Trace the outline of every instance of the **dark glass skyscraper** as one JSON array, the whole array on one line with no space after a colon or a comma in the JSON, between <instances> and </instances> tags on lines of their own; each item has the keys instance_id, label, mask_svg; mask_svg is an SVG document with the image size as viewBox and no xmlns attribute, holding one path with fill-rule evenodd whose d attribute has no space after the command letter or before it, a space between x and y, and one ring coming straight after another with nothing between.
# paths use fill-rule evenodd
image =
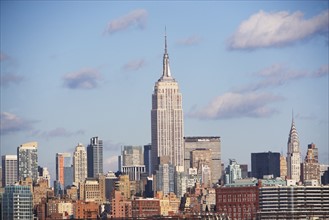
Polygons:
<instances>
[{"instance_id":1,"label":"dark glass skyscraper","mask_svg":"<svg viewBox=\"0 0 329 220\"><path fill-rule=\"evenodd\" d=\"M91 178L96 178L99 174L103 174L103 141L101 140L97 137L93 137L90 139L90 143L87 148L87 162L88 170L87 168L88 177Z\"/></svg>"},{"instance_id":2,"label":"dark glass skyscraper","mask_svg":"<svg viewBox=\"0 0 329 220\"><path fill-rule=\"evenodd\" d=\"M280 177L280 153L272 152L268 151L270 152L256 153L251 153L251 167L252 177L258 178L259 179L263 179L264 174L265 175L273 175L274 179L276 177Z\"/></svg>"}]
</instances>

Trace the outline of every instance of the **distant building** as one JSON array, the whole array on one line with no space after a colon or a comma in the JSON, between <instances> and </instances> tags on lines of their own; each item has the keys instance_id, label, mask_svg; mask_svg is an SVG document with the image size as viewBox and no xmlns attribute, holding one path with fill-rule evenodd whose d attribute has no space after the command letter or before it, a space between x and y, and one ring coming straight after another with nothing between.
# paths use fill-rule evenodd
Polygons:
<instances>
[{"instance_id":1,"label":"distant building","mask_svg":"<svg viewBox=\"0 0 329 220\"><path fill-rule=\"evenodd\" d=\"M95 202L100 204L101 203L105 202L106 198L105 197L105 176L98 175L100 176L97 178L86 178L84 182L80 182L79 185L79 199L84 201L87 202Z\"/></svg>"},{"instance_id":2,"label":"distant building","mask_svg":"<svg viewBox=\"0 0 329 220\"><path fill-rule=\"evenodd\" d=\"M2 219L10 220L15 219L33 219L33 196L29 186L12 185L4 187L6 188L2 196Z\"/></svg>"},{"instance_id":3,"label":"distant building","mask_svg":"<svg viewBox=\"0 0 329 220\"><path fill-rule=\"evenodd\" d=\"M292 122L288 140L287 148L287 179L290 179L295 181L298 182L300 181L301 173L301 165L300 167L301 161L300 144L298 134L295 125L294 119L292 119Z\"/></svg>"},{"instance_id":4,"label":"distant building","mask_svg":"<svg viewBox=\"0 0 329 220\"><path fill-rule=\"evenodd\" d=\"M258 179L262 179L265 175L273 175L274 179L276 177L280 177L280 153L271 152L269 151L270 152L256 153L251 153L251 167L252 177L254 177Z\"/></svg>"},{"instance_id":5,"label":"distant building","mask_svg":"<svg viewBox=\"0 0 329 220\"><path fill-rule=\"evenodd\" d=\"M37 142L30 142L20 145L17 149L17 155L18 167L17 165L18 173L18 178L19 180L23 180L28 177L31 177L34 183L35 182L36 183L38 179L38 146Z\"/></svg>"},{"instance_id":6,"label":"distant building","mask_svg":"<svg viewBox=\"0 0 329 220\"><path fill-rule=\"evenodd\" d=\"M69 153L56 153L56 179L60 185L62 190L64 190L66 186L68 186L72 185L73 181L73 170L71 160L71 154Z\"/></svg>"},{"instance_id":7,"label":"distant building","mask_svg":"<svg viewBox=\"0 0 329 220\"><path fill-rule=\"evenodd\" d=\"M148 217L159 216L160 214L160 201L159 199L149 198L137 198L133 200L132 201L132 217L135 218L143 218Z\"/></svg>"},{"instance_id":8,"label":"distant building","mask_svg":"<svg viewBox=\"0 0 329 220\"><path fill-rule=\"evenodd\" d=\"M111 212L110 217L116 219L132 218L132 202L126 198L125 197L121 191L116 190L114 191L113 192L112 199L110 200L111 206Z\"/></svg>"},{"instance_id":9,"label":"distant building","mask_svg":"<svg viewBox=\"0 0 329 220\"><path fill-rule=\"evenodd\" d=\"M237 163L235 159L229 159L229 164L226 168L225 171L225 184L235 183L233 182L238 179L242 179L241 173L241 169L239 164Z\"/></svg>"},{"instance_id":10,"label":"distant building","mask_svg":"<svg viewBox=\"0 0 329 220\"><path fill-rule=\"evenodd\" d=\"M287 161L285 156L281 154L280 157L280 176L282 179L286 179L287 177Z\"/></svg>"},{"instance_id":11,"label":"distant building","mask_svg":"<svg viewBox=\"0 0 329 220\"><path fill-rule=\"evenodd\" d=\"M320 169L320 165L318 162L318 148L316 148L316 145L312 143L308 145L307 153L304 161L302 164L301 168L302 180L304 182L310 180L316 180L319 185L321 182Z\"/></svg>"},{"instance_id":12,"label":"distant building","mask_svg":"<svg viewBox=\"0 0 329 220\"><path fill-rule=\"evenodd\" d=\"M5 187L5 186L14 184L18 179L17 176L17 155L3 155L2 158L2 186Z\"/></svg>"},{"instance_id":13,"label":"distant building","mask_svg":"<svg viewBox=\"0 0 329 220\"><path fill-rule=\"evenodd\" d=\"M152 145L150 144L146 145L144 145L144 163L146 171L146 172L148 175L149 177L152 173L151 172L151 149Z\"/></svg>"},{"instance_id":14,"label":"distant building","mask_svg":"<svg viewBox=\"0 0 329 220\"><path fill-rule=\"evenodd\" d=\"M80 182L84 182L84 181L87 177L87 153L84 147L80 142L76 147L74 152L73 155L73 181L77 187Z\"/></svg>"},{"instance_id":15,"label":"distant building","mask_svg":"<svg viewBox=\"0 0 329 220\"><path fill-rule=\"evenodd\" d=\"M244 179L249 177L248 174L248 165L246 164L240 164L241 171L241 175L242 179Z\"/></svg>"},{"instance_id":16,"label":"distant building","mask_svg":"<svg viewBox=\"0 0 329 220\"><path fill-rule=\"evenodd\" d=\"M88 175L86 175L90 178L96 178L99 174L103 174L103 141L101 140L97 137L94 137L90 139L90 143L87 148L87 171Z\"/></svg>"},{"instance_id":17,"label":"distant building","mask_svg":"<svg viewBox=\"0 0 329 220\"><path fill-rule=\"evenodd\" d=\"M244 219L256 219L256 215L259 207L258 200L258 195L259 191L257 186L243 186L229 187L223 186L216 189L216 212L225 215L229 217L229 219L235 220Z\"/></svg>"},{"instance_id":18,"label":"distant building","mask_svg":"<svg viewBox=\"0 0 329 220\"><path fill-rule=\"evenodd\" d=\"M191 166L191 153L193 150L200 149L206 149L211 151L211 158L210 167L211 175L212 181L211 179L212 184L214 184L218 183L219 179L221 179L222 172L221 163L221 141L219 136L197 136L193 137L184 137L184 149L185 147L184 156L184 167L185 173L188 173L189 168L193 168Z\"/></svg>"},{"instance_id":19,"label":"distant building","mask_svg":"<svg viewBox=\"0 0 329 220\"><path fill-rule=\"evenodd\" d=\"M74 212L73 213L74 219L97 219L99 215L99 204L95 202L89 202L79 201L75 201L77 202L73 203L73 208Z\"/></svg>"},{"instance_id":20,"label":"distant building","mask_svg":"<svg viewBox=\"0 0 329 220\"><path fill-rule=\"evenodd\" d=\"M39 181L42 180L47 180L48 183L48 187L52 186L51 185L51 177L47 167L44 167L38 166L39 180Z\"/></svg>"},{"instance_id":21,"label":"distant building","mask_svg":"<svg viewBox=\"0 0 329 220\"><path fill-rule=\"evenodd\" d=\"M182 102L182 95L179 89L179 86L176 80L172 77L169 64L169 56L167 50L167 36L165 36L165 48L163 58L163 73L159 80L155 83L154 90L152 97L151 122L151 139L152 145L151 149L152 159L151 158L152 166L152 174L158 169L158 158L164 156L169 156L169 162L174 166L184 166L184 139L183 141L184 133L183 135L184 129Z\"/></svg>"},{"instance_id":22,"label":"distant building","mask_svg":"<svg viewBox=\"0 0 329 220\"><path fill-rule=\"evenodd\" d=\"M259 208L258 219L327 219L329 216L329 186L276 186L272 187L261 187L259 190Z\"/></svg>"},{"instance_id":23,"label":"distant building","mask_svg":"<svg viewBox=\"0 0 329 220\"><path fill-rule=\"evenodd\" d=\"M143 150L142 146L124 146L123 150L122 148L121 156L119 157L119 161L121 161L121 164L119 164L119 170L123 173L129 175L129 180L132 181L137 181L141 180L141 174L146 173L145 169L144 160Z\"/></svg>"},{"instance_id":24,"label":"distant building","mask_svg":"<svg viewBox=\"0 0 329 220\"><path fill-rule=\"evenodd\" d=\"M169 163L169 158L164 156L165 157L160 157L160 159L159 170L156 171L156 191L162 191L165 196L171 192L174 192L175 188L175 181L174 177L175 171L175 166ZM163 163L161 160L163 159L164 159ZM167 159L166 161L164 158L168 158Z\"/></svg>"}]
</instances>

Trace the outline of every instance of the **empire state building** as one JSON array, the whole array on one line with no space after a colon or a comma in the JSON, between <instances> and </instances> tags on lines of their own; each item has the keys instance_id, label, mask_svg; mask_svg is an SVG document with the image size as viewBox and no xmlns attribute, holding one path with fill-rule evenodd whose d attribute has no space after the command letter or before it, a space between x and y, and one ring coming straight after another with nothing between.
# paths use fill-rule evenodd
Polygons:
<instances>
[{"instance_id":1,"label":"empire state building","mask_svg":"<svg viewBox=\"0 0 329 220\"><path fill-rule=\"evenodd\" d=\"M155 83L154 90L152 97L151 124L151 137L152 143L151 154L152 172L158 169L159 162L159 157L168 156L171 164L175 166L183 166L184 162L183 137L183 120L182 99L182 95L180 92L178 84L171 74L169 63L169 56L167 50L167 40L165 35L165 47L163 59L163 73L159 80Z\"/></svg>"}]
</instances>

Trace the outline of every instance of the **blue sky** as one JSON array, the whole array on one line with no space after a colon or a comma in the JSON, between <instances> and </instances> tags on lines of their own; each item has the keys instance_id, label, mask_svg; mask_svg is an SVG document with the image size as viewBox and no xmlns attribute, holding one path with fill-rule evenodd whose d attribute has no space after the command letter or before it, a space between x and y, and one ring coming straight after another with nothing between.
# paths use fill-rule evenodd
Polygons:
<instances>
[{"instance_id":1,"label":"blue sky","mask_svg":"<svg viewBox=\"0 0 329 220\"><path fill-rule=\"evenodd\" d=\"M164 30L166 25L171 70L173 77L178 81L183 97L185 136L220 136L222 140L222 160L226 165L229 158L235 158L241 164L250 164L250 153L269 151L286 153L288 136L291 124L293 108L303 159L308 144L315 143L320 151L320 162L329 164L328 139L328 25L328 1L273 1L267 2L247 1L190 1L130 2L113 1L25 1L1 1L1 154L16 154L16 147L23 143L34 141L39 142L39 164L49 168L54 179L55 153L60 152L72 152L79 141L86 147L91 137L98 136L104 140L104 171L117 170L117 159L122 145L142 145L150 143L150 121L151 99L154 84L162 75L162 58L164 50Z\"/></svg>"}]
</instances>

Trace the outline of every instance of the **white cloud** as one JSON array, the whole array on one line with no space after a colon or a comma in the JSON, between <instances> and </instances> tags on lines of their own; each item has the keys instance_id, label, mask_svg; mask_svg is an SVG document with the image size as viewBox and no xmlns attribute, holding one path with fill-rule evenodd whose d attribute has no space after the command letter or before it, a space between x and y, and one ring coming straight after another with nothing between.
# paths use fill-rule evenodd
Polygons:
<instances>
[{"instance_id":1,"label":"white cloud","mask_svg":"<svg viewBox=\"0 0 329 220\"><path fill-rule=\"evenodd\" d=\"M144 59L140 59L138 60L132 60L125 64L122 68L123 70L130 71L136 71L144 67L145 65L145 61Z\"/></svg>"},{"instance_id":2,"label":"white cloud","mask_svg":"<svg viewBox=\"0 0 329 220\"><path fill-rule=\"evenodd\" d=\"M84 68L86 69L79 70L79 71L66 74L63 78L65 88L66 87L72 89L92 89L96 88L99 84L101 77L100 73L96 69Z\"/></svg>"},{"instance_id":3,"label":"white cloud","mask_svg":"<svg viewBox=\"0 0 329 220\"><path fill-rule=\"evenodd\" d=\"M178 45L184 45L186 46L195 45L201 42L201 37L194 35L187 38L181 39L180 38L177 42Z\"/></svg>"},{"instance_id":4,"label":"white cloud","mask_svg":"<svg viewBox=\"0 0 329 220\"><path fill-rule=\"evenodd\" d=\"M0 115L0 131L1 135L4 135L27 130L31 129L32 125L33 122L20 117L12 113L8 112L1 112Z\"/></svg>"},{"instance_id":5,"label":"white cloud","mask_svg":"<svg viewBox=\"0 0 329 220\"><path fill-rule=\"evenodd\" d=\"M117 19L110 21L107 26L104 32L104 34L109 33L107 34L112 34L116 32L121 31L134 26L140 29L143 29L146 25L148 12L144 9L137 9L133 11L132 11L126 15L123 16Z\"/></svg>"},{"instance_id":6,"label":"white cloud","mask_svg":"<svg viewBox=\"0 0 329 220\"><path fill-rule=\"evenodd\" d=\"M276 113L278 111L267 106L273 102L275 102L282 100L282 97L277 96L267 93L247 93L245 94L229 92L217 97L213 100L205 107L190 113L189 112L189 116L202 119L225 119L229 118L252 117L268 117Z\"/></svg>"},{"instance_id":7,"label":"white cloud","mask_svg":"<svg viewBox=\"0 0 329 220\"><path fill-rule=\"evenodd\" d=\"M108 156L110 157L105 157L104 160L104 171L106 172L111 171L116 172L118 169L118 156Z\"/></svg>"},{"instance_id":8,"label":"white cloud","mask_svg":"<svg viewBox=\"0 0 329 220\"><path fill-rule=\"evenodd\" d=\"M253 49L267 47L284 46L295 42L301 40L312 37L318 34L328 33L329 19L329 10L327 10L309 19L305 19L303 13L298 11L293 13L291 13L284 11L270 13L261 11L249 17L249 19L242 22L229 41L229 49Z\"/></svg>"},{"instance_id":9,"label":"white cloud","mask_svg":"<svg viewBox=\"0 0 329 220\"><path fill-rule=\"evenodd\" d=\"M276 87L284 85L289 83L293 81L305 78L314 78L323 76L328 74L328 64L322 66L313 72L308 71L304 70L295 70L288 67L282 64L274 64L261 70L255 73L255 76L260 77L261 80L235 88L234 91L239 92L258 91L256 90L264 89L270 87Z\"/></svg>"}]
</instances>

